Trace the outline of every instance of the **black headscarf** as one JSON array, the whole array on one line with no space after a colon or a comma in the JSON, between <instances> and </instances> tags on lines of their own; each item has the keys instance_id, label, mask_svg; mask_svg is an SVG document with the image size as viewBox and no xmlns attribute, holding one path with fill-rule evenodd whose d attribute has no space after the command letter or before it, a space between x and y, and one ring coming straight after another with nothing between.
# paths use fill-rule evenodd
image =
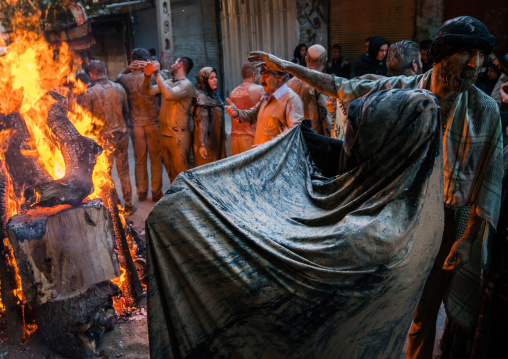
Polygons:
<instances>
[{"instance_id":1,"label":"black headscarf","mask_svg":"<svg viewBox=\"0 0 508 359\"><path fill-rule=\"evenodd\" d=\"M385 44L389 45L389 42L385 38L379 37L371 37L369 41L369 45L368 54L361 55L358 59L353 66L353 71L356 76L361 76L365 74L374 74L386 76L389 76L386 66L386 55L382 61L377 60L377 56L380 49Z\"/></svg>"},{"instance_id":2,"label":"black headscarf","mask_svg":"<svg viewBox=\"0 0 508 359\"><path fill-rule=\"evenodd\" d=\"M429 47L428 51L428 55L432 57L437 64L445 58L459 51L464 48L477 48L483 51L487 55L492 52L495 42L495 36L489 34L488 30L484 24L475 18L468 16L461 16L449 20L443 23L439 29L436 37Z\"/></svg>"}]
</instances>

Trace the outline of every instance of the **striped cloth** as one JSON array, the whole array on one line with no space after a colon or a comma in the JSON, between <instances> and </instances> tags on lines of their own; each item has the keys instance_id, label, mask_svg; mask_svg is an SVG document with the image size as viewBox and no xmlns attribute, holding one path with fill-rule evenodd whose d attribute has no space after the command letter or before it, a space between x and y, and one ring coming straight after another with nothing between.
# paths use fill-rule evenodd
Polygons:
<instances>
[{"instance_id":1,"label":"striped cloth","mask_svg":"<svg viewBox=\"0 0 508 359\"><path fill-rule=\"evenodd\" d=\"M460 207L473 204L477 206L477 214L496 228L501 200L501 188L503 169L502 133L499 110L494 100L473 85L469 90L459 95L450 113L443 132L444 176L445 204L455 207ZM335 78L337 96L347 110L354 99L366 96L374 92L388 88L428 88L431 80L432 69L425 74L411 77L402 76L385 78L375 81L354 79L350 80L338 77Z\"/></svg>"}]
</instances>

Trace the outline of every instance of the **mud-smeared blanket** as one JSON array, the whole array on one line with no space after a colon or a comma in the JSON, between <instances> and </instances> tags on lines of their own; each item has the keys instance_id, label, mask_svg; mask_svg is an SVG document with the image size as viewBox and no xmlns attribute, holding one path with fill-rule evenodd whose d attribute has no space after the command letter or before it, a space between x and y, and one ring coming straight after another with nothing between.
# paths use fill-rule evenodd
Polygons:
<instances>
[{"instance_id":1,"label":"mud-smeared blanket","mask_svg":"<svg viewBox=\"0 0 508 359\"><path fill-rule=\"evenodd\" d=\"M439 111L436 98L427 90L386 90L367 97L357 108L359 119L356 139L349 152L358 166L342 175L331 178L324 177L312 160L300 126L272 141L240 155L194 169L181 174L146 220L149 274L148 293L148 320L151 358L396 358L400 355L423 285L440 243L443 223L442 159Z\"/></svg>"}]
</instances>

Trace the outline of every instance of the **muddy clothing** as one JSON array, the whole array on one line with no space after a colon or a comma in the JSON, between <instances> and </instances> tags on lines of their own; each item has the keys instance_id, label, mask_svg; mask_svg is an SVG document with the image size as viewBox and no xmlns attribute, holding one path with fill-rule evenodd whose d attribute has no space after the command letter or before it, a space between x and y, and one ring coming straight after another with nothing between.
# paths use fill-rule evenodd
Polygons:
<instances>
[{"instance_id":1,"label":"muddy clothing","mask_svg":"<svg viewBox=\"0 0 508 359\"><path fill-rule=\"evenodd\" d=\"M338 61L336 61L330 60L327 64L323 72L337 76L349 79L350 78L351 68L351 64L347 61L341 57Z\"/></svg>"},{"instance_id":2,"label":"muddy clothing","mask_svg":"<svg viewBox=\"0 0 508 359\"><path fill-rule=\"evenodd\" d=\"M132 126L139 126L152 125L158 123L159 109L157 98L152 95L145 95L143 92L143 87L144 73L141 71L134 71L127 74L120 74L117 78L117 82L126 90L132 121Z\"/></svg>"},{"instance_id":3,"label":"muddy clothing","mask_svg":"<svg viewBox=\"0 0 508 359\"><path fill-rule=\"evenodd\" d=\"M82 107L92 113L95 118L104 121L103 124L97 124L99 131L100 137L106 137L111 135L116 132L125 132L130 120L129 110L126 93L122 86L116 83L111 82L106 77L95 81L93 86L88 89L82 101Z\"/></svg>"},{"instance_id":4,"label":"muddy clothing","mask_svg":"<svg viewBox=\"0 0 508 359\"><path fill-rule=\"evenodd\" d=\"M459 207L470 204L475 204L478 209L478 215L495 227L499 213L501 194L502 164L502 145L500 117L498 107L492 99L473 85L469 90L459 94L448 116L444 121L443 137L444 159L444 188L445 204L450 206ZM432 70L424 74L411 77L400 76L381 79L377 81L335 78L335 86L337 90L337 96L347 110L352 100L386 88L427 88L430 83Z\"/></svg>"},{"instance_id":5,"label":"muddy clothing","mask_svg":"<svg viewBox=\"0 0 508 359\"><path fill-rule=\"evenodd\" d=\"M444 206L458 208L470 205L476 205L476 214L495 228L497 224L501 199L503 164L501 125L499 111L495 101L473 85L466 91L458 95L447 117L442 119L442 132L444 167ZM434 274L441 275L438 269L432 271L422 294L413 324L407 358L421 358L425 352L431 352L434 341L432 334L436 324L437 313L435 303L442 303L442 286L447 286L447 279L432 284ZM336 77L335 82L338 97L347 108L354 99L387 88L429 88L432 70L424 74L411 77L401 76L381 79L376 81L362 80L348 80ZM445 252L450 249L448 240L443 239L443 244L438 256L439 260L447 255ZM445 232L455 232L453 221L445 221ZM435 268L441 268L443 263L436 263ZM484 254L489 252L486 246Z\"/></svg>"},{"instance_id":6,"label":"muddy clothing","mask_svg":"<svg viewBox=\"0 0 508 359\"><path fill-rule=\"evenodd\" d=\"M146 197L149 185L148 177L147 164L148 152L150 157L150 164L152 188L152 198L156 199L162 197L162 161L159 141L160 133L158 122L159 111L158 100L155 96L147 95L143 94L143 87L144 75L142 71L134 71L127 74L120 74L116 80L124 87L127 94L133 128L131 135L134 150L135 164L135 178L137 194L141 198Z\"/></svg>"},{"instance_id":7,"label":"muddy clothing","mask_svg":"<svg viewBox=\"0 0 508 359\"><path fill-rule=\"evenodd\" d=\"M143 89L146 94L156 95L160 93L162 95L159 122L161 137L160 142L163 161L170 180L173 181L179 173L189 169L190 142L185 139L190 135L190 124L191 102L194 95L194 87L190 81L186 78L176 80L170 79L164 80L162 75L155 75L157 86L150 86L150 78L145 76ZM176 146L170 146L169 143L179 143L186 147L181 149ZM171 140L165 137L173 138Z\"/></svg>"},{"instance_id":8,"label":"muddy clothing","mask_svg":"<svg viewBox=\"0 0 508 359\"><path fill-rule=\"evenodd\" d=\"M254 145L263 144L273 139L286 130L293 127L302 122L304 118L302 101L296 93L284 84L271 95L265 94L257 104L249 110L239 110L238 121L257 125L255 134Z\"/></svg>"},{"instance_id":9,"label":"muddy clothing","mask_svg":"<svg viewBox=\"0 0 508 359\"><path fill-rule=\"evenodd\" d=\"M263 87L251 82L244 82L233 90L228 98L236 105L236 107L241 110L247 110L255 106L259 101L264 92ZM240 123L236 118L231 118L231 130L232 156L250 149L254 141L255 131L255 124L254 126L248 123Z\"/></svg>"},{"instance_id":10,"label":"muddy clothing","mask_svg":"<svg viewBox=\"0 0 508 359\"><path fill-rule=\"evenodd\" d=\"M137 195L141 198L146 197L149 185L147 165L147 158L150 157L150 171L152 187L151 186L152 198L154 200L159 199L162 195L162 162L160 138L160 131L158 123L141 126L134 126L131 137L133 145L135 162L135 176Z\"/></svg>"},{"instance_id":11,"label":"muddy clothing","mask_svg":"<svg viewBox=\"0 0 508 359\"><path fill-rule=\"evenodd\" d=\"M298 78L293 78L287 84L301 99L303 103L304 115L304 119L310 119L312 123L312 128L317 134L330 137L332 124L333 120L331 115L326 108L326 102L328 97L315 89Z\"/></svg>"},{"instance_id":12,"label":"muddy clothing","mask_svg":"<svg viewBox=\"0 0 508 359\"><path fill-rule=\"evenodd\" d=\"M126 209L128 210L133 208L132 197L132 189L129 175L128 152L128 137L126 133L127 123L129 120L129 110L126 93L122 86L116 83L111 82L106 78L102 78L95 81L93 86L89 88L80 100L82 107L90 112L99 123L94 123L94 127L98 128L98 141L108 155L108 167L111 169L115 160L116 164Z\"/></svg>"},{"instance_id":13,"label":"muddy clothing","mask_svg":"<svg viewBox=\"0 0 508 359\"><path fill-rule=\"evenodd\" d=\"M213 98L203 91L198 89L193 101L194 112L193 117L195 126L194 133L194 143L195 165L198 166L225 158L225 132L224 109L223 105L217 97ZM207 159L202 158L198 151L201 146L207 149Z\"/></svg>"}]
</instances>

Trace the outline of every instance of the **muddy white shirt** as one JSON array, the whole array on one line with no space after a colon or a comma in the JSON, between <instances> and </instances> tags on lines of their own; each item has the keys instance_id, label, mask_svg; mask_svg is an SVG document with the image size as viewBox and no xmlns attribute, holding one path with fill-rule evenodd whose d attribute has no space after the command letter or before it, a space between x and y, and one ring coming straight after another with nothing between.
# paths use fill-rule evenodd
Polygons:
<instances>
[{"instance_id":1,"label":"muddy white shirt","mask_svg":"<svg viewBox=\"0 0 508 359\"><path fill-rule=\"evenodd\" d=\"M254 107L249 110L239 110L239 114L238 118L241 123L246 122L252 124L257 123L254 141L254 145L262 144L273 139L287 129L295 126L302 122L304 118L302 101L298 95L284 84L267 99L267 96L263 96L259 102Z\"/></svg>"}]
</instances>

